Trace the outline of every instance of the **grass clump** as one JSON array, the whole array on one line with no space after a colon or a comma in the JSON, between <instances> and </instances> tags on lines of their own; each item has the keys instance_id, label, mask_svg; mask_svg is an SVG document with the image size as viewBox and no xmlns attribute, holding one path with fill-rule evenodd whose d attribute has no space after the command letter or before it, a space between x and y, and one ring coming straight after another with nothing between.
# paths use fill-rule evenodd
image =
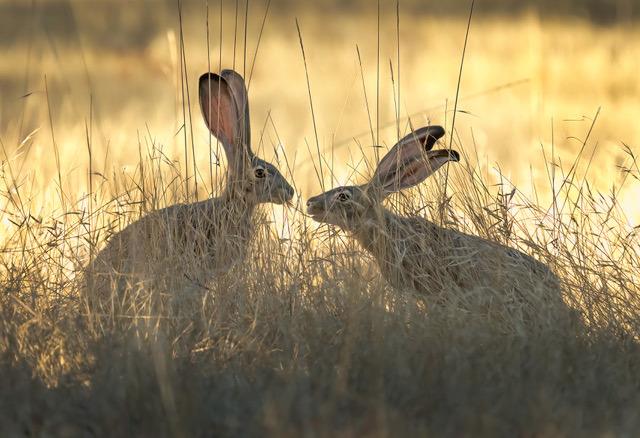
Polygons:
<instances>
[{"instance_id":1,"label":"grass clump","mask_svg":"<svg viewBox=\"0 0 640 438\"><path fill-rule=\"evenodd\" d=\"M393 290L381 279L373 262L347 236L328 228L313 229L310 222L292 209L285 235L276 232L266 211L256 217L256 234L246 260L191 291L163 290L161 281L152 286L131 284L131 290L154 299L150 305L93 309L80 290L83 267L110 234L137 216L123 211L181 201L180 194L161 200L151 194L127 190L129 202L119 197L88 213L82 200L72 204L67 196L67 211L55 217L34 218L19 200L29 196L5 174L5 216L9 224L2 248L0 309L1 435L29 434L121 436L300 435L343 436L438 435L625 435L637 430L640 405L640 367L637 229L630 229L613 196L606 198L575 182L571 173L564 176L549 211L502 186L491 187L470 164L449 174L453 198L423 189L389 202L396 212L446 219L447 226L516 247L551 266L561 280L564 302L578 315L568 323L525 332L505 331L503 325L453 306L427 307L419 295ZM633 155L629 152L629 176L640 177ZM184 186L176 168L177 178L160 179ZM150 186L139 181L133 187Z\"/></svg>"}]
</instances>

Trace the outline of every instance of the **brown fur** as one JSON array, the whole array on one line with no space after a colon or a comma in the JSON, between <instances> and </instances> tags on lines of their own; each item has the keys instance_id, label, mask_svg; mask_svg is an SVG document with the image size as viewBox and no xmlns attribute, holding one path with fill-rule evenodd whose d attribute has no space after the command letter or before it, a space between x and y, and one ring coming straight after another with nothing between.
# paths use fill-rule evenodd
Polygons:
<instances>
[{"instance_id":1,"label":"brown fur","mask_svg":"<svg viewBox=\"0 0 640 438\"><path fill-rule=\"evenodd\" d=\"M432 151L427 147L425 159L420 157L420 149L425 148L423 138L428 135L443 136L445 131L438 127L427 127L410 134L399 142L382 160L372 180L365 185L339 187L312 198L307 202L308 212L315 220L339 226L353 236L375 259L384 278L397 289L415 291L429 303L449 303L460 309L487 317L496 314L503 318L507 309L508 320L520 327L535 320L547 323L556 311L565 310L558 279L547 266L521 251L482 238L439 226L423 218L398 216L382 206L383 198L391 193L418 183L430 175L448 160L456 161L460 158L456 152ZM421 172L421 178L415 179L416 172Z\"/></svg>"},{"instance_id":2,"label":"brown fur","mask_svg":"<svg viewBox=\"0 0 640 438\"><path fill-rule=\"evenodd\" d=\"M125 295L142 295L142 300L147 300L150 294L137 294L145 289L174 294L205 285L209 278L226 271L244 260L249 242L253 234L253 214L258 203L288 203L293 195L293 189L274 165L255 156L251 149L248 98L243 78L235 71L225 70L219 75L208 73L202 75L199 82L200 102L205 122L213 134L222 142L228 161L226 188L220 197L194 203L173 205L150 213L113 236L107 245L85 269L86 290L90 303L102 306L126 301Z\"/></svg>"}]
</instances>

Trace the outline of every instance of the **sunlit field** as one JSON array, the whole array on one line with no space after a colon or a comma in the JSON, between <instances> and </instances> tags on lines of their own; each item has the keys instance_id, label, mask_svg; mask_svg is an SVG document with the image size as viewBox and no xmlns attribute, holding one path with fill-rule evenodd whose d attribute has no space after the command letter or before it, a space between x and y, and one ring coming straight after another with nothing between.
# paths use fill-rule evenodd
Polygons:
<instances>
[{"instance_id":1,"label":"sunlit field","mask_svg":"<svg viewBox=\"0 0 640 438\"><path fill-rule=\"evenodd\" d=\"M318 436L509 435L572 436L633 435L640 425L636 414L640 409L640 168L636 157L640 151L640 34L623 1L606 23L595 23L578 14L551 14L537 9L488 11L477 1L464 52L469 10L437 14L408 2L367 2L321 7L281 2L188 2L152 2L126 6L115 2L0 2L0 280L0 436ZM451 289L437 306L413 290L397 290L386 282L374 260L347 232L315 222L304 213L307 199L333 187L366 182L387 150L413 129L432 124L443 125L447 133L435 148L454 148L462 157L415 188L390 197L384 205L402 216L414 216L520 250L547 265L560 279L563 303L533 323L507 311L486 316L484 302L500 298L503 287ZM183 259L148 282L132 275L96 307L87 268L115 233L152 211L178 203L201 201L224 192L227 162L221 146L204 125L198 101L198 76L232 67L248 82L253 150L280 170L296 191L291 205L260 205L252 219L253 234L246 259L215 270L197 288L180 286L192 267L207 261ZM468 264L474 253L455 261Z\"/></svg>"}]
</instances>

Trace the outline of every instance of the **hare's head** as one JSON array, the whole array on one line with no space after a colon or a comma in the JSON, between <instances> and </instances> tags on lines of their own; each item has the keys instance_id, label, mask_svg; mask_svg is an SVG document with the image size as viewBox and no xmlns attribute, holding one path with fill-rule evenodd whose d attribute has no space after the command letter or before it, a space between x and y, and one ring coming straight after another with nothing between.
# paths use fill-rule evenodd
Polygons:
<instances>
[{"instance_id":1,"label":"hare's head","mask_svg":"<svg viewBox=\"0 0 640 438\"><path fill-rule=\"evenodd\" d=\"M387 154L380 162L372 178L368 183L357 186L345 186L336 188L309 199L307 203L307 212L315 221L336 225L346 229L354 229L364 220L372 217L384 198L390 194L416 185L423 181L448 161L460 161L458 152L451 150L431 150L437 140L443 136L445 132L441 126L429 126L417 130L402 138Z\"/></svg>"},{"instance_id":2,"label":"hare's head","mask_svg":"<svg viewBox=\"0 0 640 438\"><path fill-rule=\"evenodd\" d=\"M274 165L259 158L251 150L249 106L247 91L243 77L233 70L223 70L220 75L213 73L206 73L201 76L199 82L200 105L205 122L211 132L221 142L228 160L227 191L251 201L259 203L287 203L293 198L294 190Z\"/></svg>"}]
</instances>

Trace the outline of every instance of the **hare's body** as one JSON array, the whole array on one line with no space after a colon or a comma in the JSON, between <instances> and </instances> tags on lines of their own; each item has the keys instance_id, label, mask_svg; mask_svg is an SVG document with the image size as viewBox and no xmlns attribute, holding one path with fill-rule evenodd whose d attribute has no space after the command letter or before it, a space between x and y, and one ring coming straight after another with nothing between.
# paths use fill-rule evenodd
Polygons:
<instances>
[{"instance_id":1,"label":"hare's body","mask_svg":"<svg viewBox=\"0 0 640 438\"><path fill-rule=\"evenodd\" d=\"M178 204L152 212L128 226L120 232L112 236L107 245L97 256L88 269L96 280L111 281L116 275L120 282L127 282L131 285L144 283L159 278L174 278L181 284L188 282L195 284L203 283L206 278L226 271L234 265L241 263L245 259L247 245L253 234L253 220L254 204L235 203L225 197L221 197L190 204Z\"/></svg>"},{"instance_id":2,"label":"hare's body","mask_svg":"<svg viewBox=\"0 0 640 438\"><path fill-rule=\"evenodd\" d=\"M416 291L431 303L455 301L458 306L473 311L478 310L486 314L507 308L522 316L519 321L531 321L538 315L548 315L564 307L558 280L548 267L522 252L485 239L438 226L422 218L397 216L381 205L387 195L420 183L448 161L459 161L459 154L455 151L431 150L438 138L444 136L444 130L436 125L419 129L400 140L380 162L371 181L363 185L338 187L310 199L307 203L308 212L315 220L338 226L350 233L375 259L384 278L397 289Z\"/></svg>"},{"instance_id":3,"label":"hare's body","mask_svg":"<svg viewBox=\"0 0 640 438\"><path fill-rule=\"evenodd\" d=\"M441 227L420 217L401 217L380 206L375 218L362 222L349 231L362 247L374 257L382 274L392 286L400 290L414 290L432 301L441 301L452 288L467 291L472 290L499 290L507 300L547 300L542 305L561 303L558 280L548 267L522 252L479 237ZM537 290L543 294L538 298L533 297Z\"/></svg>"},{"instance_id":4,"label":"hare's body","mask_svg":"<svg viewBox=\"0 0 640 438\"><path fill-rule=\"evenodd\" d=\"M200 105L206 125L221 142L228 160L225 190L220 197L194 203L173 205L150 213L111 237L105 249L100 252L86 270L87 290L91 302L103 303L106 296L113 302L114 295L122 302L121 291L140 290L151 284L160 285L163 292L175 292L190 289L190 285L201 285L214 275L224 272L243 261L253 232L253 215L257 205L264 203L287 203L293 197L293 189L273 165L255 156L251 149L248 98L243 77L231 70L224 70L220 75L209 73L202 75L199 82Z\"/></svg>"}]
</instances>

